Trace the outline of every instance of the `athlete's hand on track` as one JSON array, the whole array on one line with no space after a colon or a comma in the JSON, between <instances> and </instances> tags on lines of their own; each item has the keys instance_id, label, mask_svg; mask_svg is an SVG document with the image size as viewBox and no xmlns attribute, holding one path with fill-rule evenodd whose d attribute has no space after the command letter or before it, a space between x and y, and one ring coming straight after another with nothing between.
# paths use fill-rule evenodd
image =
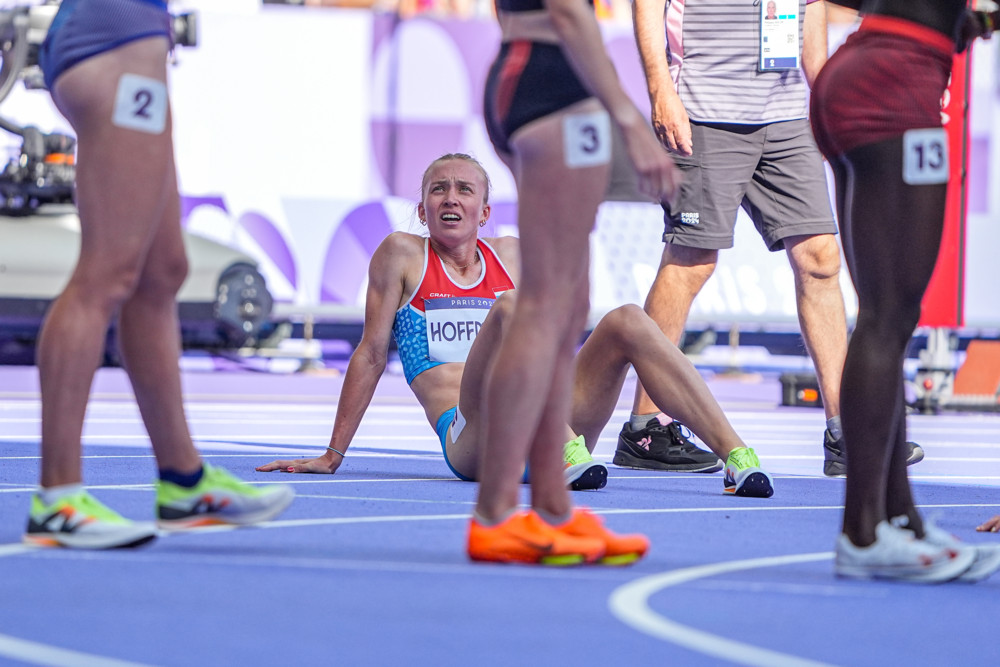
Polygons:
<instances>
[{"instance_id":1,"label":"athlete's hand on track","mask_svg":"<svg viewBox=\"0 0 1000 667\"><path fill-rule=\"evenodd\" d=\"M1000 515L998 515L988 520L981 525L977 527L977 531L984 532L1000 532Z\"/></svg>"},{"instance_id":2,"label":"athlete's hand on track","mask_svg":"<svg viewBox=\"0 0 1000 667\"><path fill-rule=\"evenodd\" d=\"M339 455L334 455L329 459L325 456L309 459L277 460L255 468L259 472L269 472L276 471L294 473L307 473L334 474L344 460Z\"/></svg>"}]
</instances>

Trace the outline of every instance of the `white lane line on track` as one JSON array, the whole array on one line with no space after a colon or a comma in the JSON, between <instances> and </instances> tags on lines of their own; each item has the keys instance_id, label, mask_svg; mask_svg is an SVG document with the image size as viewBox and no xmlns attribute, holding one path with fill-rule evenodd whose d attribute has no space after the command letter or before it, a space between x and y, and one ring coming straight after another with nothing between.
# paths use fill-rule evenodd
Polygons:
<instances>
[{"instance_id":1,"label":"white lane line on track","mask_svg":"<svg viewBox=\"0 0 1000 667\"><path fill-rule=\"evenodd\" d=\"M305 498L320 500L334 500L341 501L346 500L353 501L422 504L447 505L455 505L474 506L476 503L472 500L467 501L459 500L442 500L399 498L351 496L338 495L296 494L296 499Z\"/></svg>"},{"instance_id":2,"label":"white lane line on track","mask_svg":"<svg viewBox=\"0 0 1000 667\"><path fill-rule=\"evenodd\" d=\"M711 564L671 571L634 580L616 589L609 598L608 606L613 615L626 624L643 633L711 657L742 664L764 667L816 667L828 664L755 646L680 624L656 613L647 603L652 595L670 587L713 576L752 569L828 560L833 557L833 552L816 553L760 558Z\"/></svg>"},{"instance_id":3,"label":"white lane line on track","mask_svg":"<svg viewBox=\"0 0 1000 667\"><path fill-rule=\"evenodd\" d=\"M0 656L32 664L56 667L144 667L144 663L131 662L64 649L0 634Z\"/></svg>"}]
</instances>

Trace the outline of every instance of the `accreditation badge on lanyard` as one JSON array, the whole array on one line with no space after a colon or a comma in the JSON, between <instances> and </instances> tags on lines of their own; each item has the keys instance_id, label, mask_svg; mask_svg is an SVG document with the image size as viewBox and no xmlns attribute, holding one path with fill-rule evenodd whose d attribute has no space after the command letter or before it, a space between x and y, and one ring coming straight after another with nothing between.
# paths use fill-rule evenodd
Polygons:
<instances>
[{"instance_id":1,"label":"accreditation badge on lanyard","mask_svg":"<svg viewBox=\"0 0 1000 667\"><path fill-rule=\"evenodd\" d=\"M495 299L476 297L443 297L424 300L428 343L429 360L443 362L465 362L473 342Z\"/></svg>"},{"instance_id":2,"label":"accreditation badge on lanyard","mask_svg":"<svg viewBox=\"0 0 1000 667\"><path fill-rule=\"evenodd\" d=\"M799 0L759 0L760 20L759 71L764 72L798 69L800 64L799 12Z\"/></svg>"}]
</instances>

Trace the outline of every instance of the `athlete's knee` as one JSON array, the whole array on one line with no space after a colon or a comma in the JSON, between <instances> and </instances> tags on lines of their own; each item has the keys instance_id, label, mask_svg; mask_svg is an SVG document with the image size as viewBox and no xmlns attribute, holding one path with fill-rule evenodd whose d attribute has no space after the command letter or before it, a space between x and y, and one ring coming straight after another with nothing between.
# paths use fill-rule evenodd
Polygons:
<instances>
[{"instance_id":1,"label":"athlete's knee","mask_svg":"<svg viewBox=\"0 0 1000 667\"><path fill-rule=\"evenodd\" d=\"M854 335L868 333L876 343L877 347L884 349L887 345L894 349L905 349L908 345L921 316L921 309L920 302L913 304L906 304L884 305L878 308L863 308L859 309Z\"/></svg>"},{"instance_id":2,"label":"athlete's knee","mask_svg":"<svg viewBox=\"0 0 1000 667\"><path fill-rule=\"evenodd\" d=\"M635 304L626 304L612 310L602 317L595 328L595 332L604 331L617 337L624 338L639 329L645 328L647 324L652 322L649 317L642 308Z\"/></svg>"},{"instance_id":3,"label":"athlete's knee","mask_svg":"<svg viewBox=\"0 0 1000 667\"><path fill-rule=\"evenodd\" d=\"M518 297L516 290L507 290L499 295L490 310L491 315L495 313L500 318L505 320L513 313L517 303Z\"/></svg>"},{"instance_id":4,"label":"athlete's knee","mask_svg":"<svg viewBox=\"0 0 1000 667\"><path fill-rule=\"evenodd\" d=\"M157 257L145 266L140 281L135 290L163 297L172 297L176 295L187 278L189 271L189 264L185 253L180 252Z\"/></svg>"}]
</instances>

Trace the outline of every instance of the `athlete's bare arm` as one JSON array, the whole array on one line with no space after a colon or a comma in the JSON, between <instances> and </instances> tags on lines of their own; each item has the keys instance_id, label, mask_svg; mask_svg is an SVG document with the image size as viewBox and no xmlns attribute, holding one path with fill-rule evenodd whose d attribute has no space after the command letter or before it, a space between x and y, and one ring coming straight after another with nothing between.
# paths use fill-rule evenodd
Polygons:
<instances>
[{"instance_id":1,"label":"athlete's bare arm","mask_svg":"<svg viewBox=\"0 0 1000 667\"><path fill-rule=\"evenodd\" d=\"M365 316L362 339L352 355L346 372L329 447L344 453L348 448L370 403L380 378L385 369L395 313L408 292L408 276L419 275L423 256L423 238L411 234L396 232L388 236L375 251L369 266L369 283L366 295ZM328 448L323 455L312 459L278 460L255 468L261 472L279 471L290 472L335 473L344 457Z\"/></svg>"}]
</instances>

